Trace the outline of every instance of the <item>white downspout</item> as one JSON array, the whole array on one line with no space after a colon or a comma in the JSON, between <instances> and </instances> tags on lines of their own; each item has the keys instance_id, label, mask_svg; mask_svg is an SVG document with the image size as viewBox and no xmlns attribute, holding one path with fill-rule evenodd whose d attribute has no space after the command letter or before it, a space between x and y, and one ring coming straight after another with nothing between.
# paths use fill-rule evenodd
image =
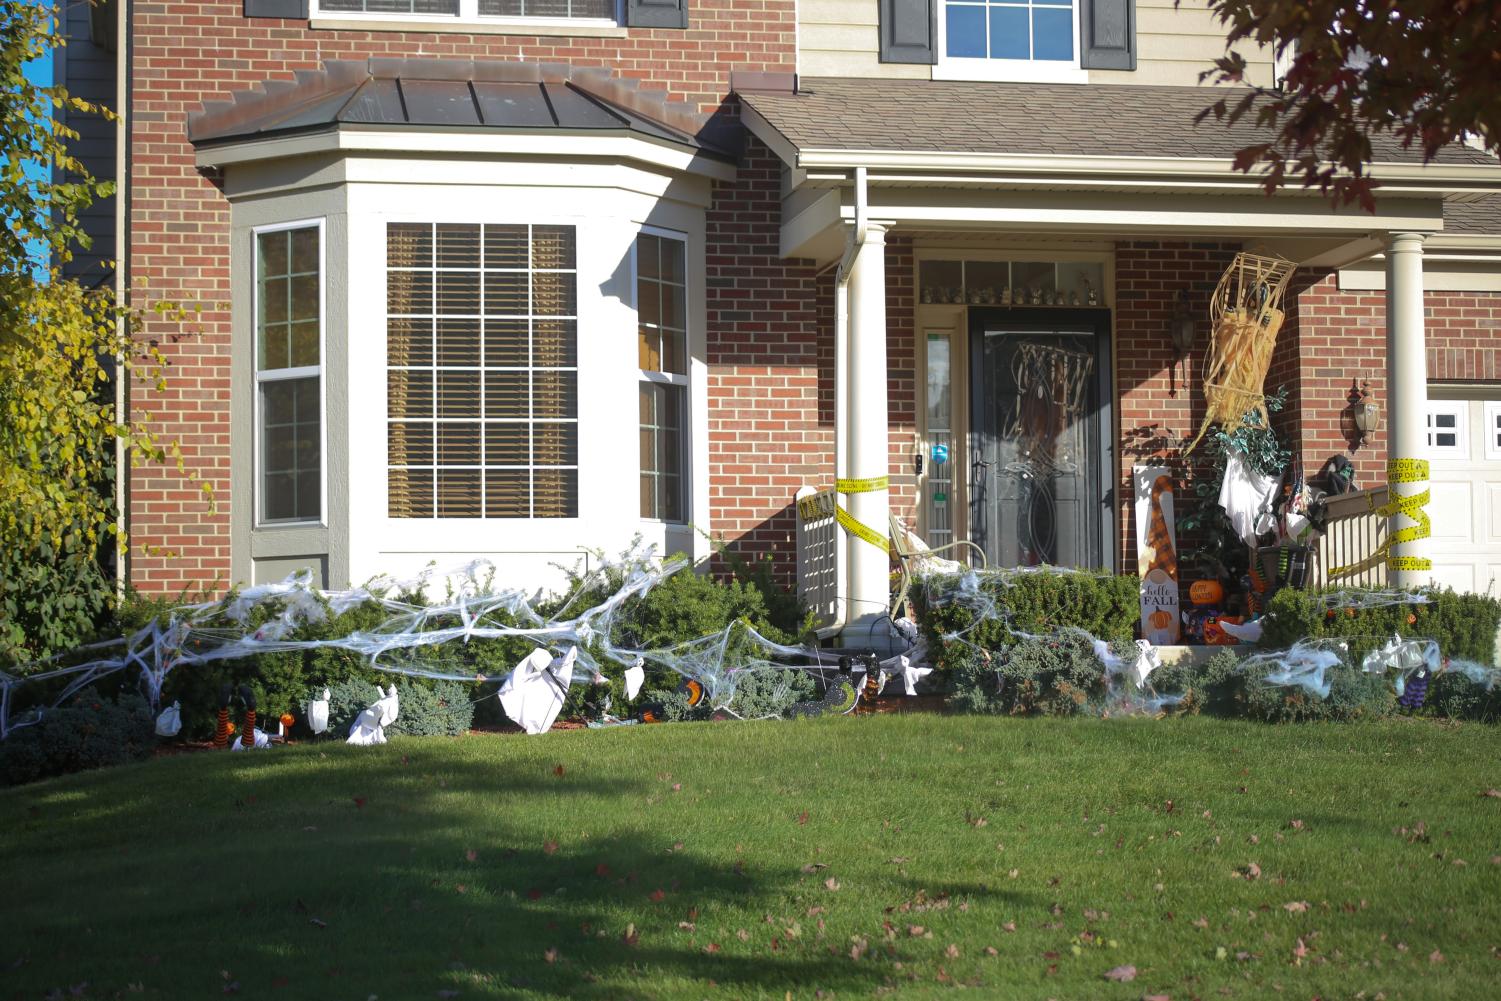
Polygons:
<instances>
[{"instance_id":1,"label":"white downspout","mask_svg":"<svg viewBox=\"0 0 1501 1001\"><path fill-rule=\"evenodd\" d=\"M848 420L849 302L848 293L850 274L867 234L867 182L866 167L857 167L853 175L855 212L855 228L846 238L846 248L837 267L835 287L834 425L835 479L843 479L849 477L848 460L849 437ZM850 622L849 539L844 539L835 549L838 610L833 624L818 631L819 639L825 639L841 633Z\"/></svg>"},{"instance_id":2,"label":"white downspout","mask_svg":"<svg viewBox=\"0 0 1501 1001\"><path fill-rule=\"evenodd\" d=\"M126 176L128 132L127 126L130 43L128 32L128 0L120 0L116 9L116 93L114 110L116 114L115 174L116 184L114 212L115 240L114 296L117 309L125 303L127 247L126 191L130 179ZM116 531L116 595L123 600L127 583L126 567L128 551L126 502L129 454L124 439L117 436L115 440L116 477L113 491L117 508ZM116 357L114 386L115 418L117 424L126 423L126 357L122 354Z\"/></svg>"}]
</instances>

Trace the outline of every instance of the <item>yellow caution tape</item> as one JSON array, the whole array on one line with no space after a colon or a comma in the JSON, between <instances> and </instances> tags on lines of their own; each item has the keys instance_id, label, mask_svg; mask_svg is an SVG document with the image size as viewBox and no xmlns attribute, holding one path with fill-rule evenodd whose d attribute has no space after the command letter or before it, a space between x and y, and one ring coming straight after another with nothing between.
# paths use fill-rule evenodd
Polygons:
<instances>
[{"instance_id":1,"label":"yellow caution tape","mask_svg":"<svg viewBox=\"0 0 1501 1001\"><path fill-rule=\"evenodd\" d=\"M836 509L836 520L847 532L885 552L889 552L889 542L885 534L876 531L853 517L842 506Z\"/></svg>"},{"instance_id":2,"label":"yellow caution tape","mask_svg":"<svg viewBox=\"0 0 1501 1001\"><path fill-rule=\"evenodd\" d=\"M798 500L798 513L805 520L812 520L833 514L838 524L848 533L884 551L889 553L889 542L885 533L866 525L855 518L827 493L818 493ZM889 476L880 476L871 478L841 479L836 480L836 492L846 494L852 494L878 491L889 488Z\"/></svg>"},{"instance_id":3,"label":"yellow caution tape","mask_svg":"<svg viewBox=\"0 0 1501 1001\"><path fill-rule=\"evenodd\" d=\"M836 484L836 489L839 493L852 494L878 491L889 487L889 476L882 476L859 479L837 479Z\"/></svg>"},{"instance_id":4,"label":"yellow caution tape","mask_svg":"<svg viewBox=\"0 0 1501 1001\"><path fill-rule=\"evenodd\" d=\"M1414 524L1392 531L1374 554L1358 563L1333 569L1327 575L1330 580L1364 571L1385 559L1389 570L1422 572L1432 570L1432 561L1428 558L1390 555L1392 546L1429 537L1431 533L1431 521L1425 509L1432 497L1429 490L1406 496L1399 493L1395 485L1429 480L1430 468L1428 460L1408 459L1392 459L1387 462L1388 503L1370 510L1375 516L1390 518L1398 514L1406 515Z\"/></svg>"}]
</instances>

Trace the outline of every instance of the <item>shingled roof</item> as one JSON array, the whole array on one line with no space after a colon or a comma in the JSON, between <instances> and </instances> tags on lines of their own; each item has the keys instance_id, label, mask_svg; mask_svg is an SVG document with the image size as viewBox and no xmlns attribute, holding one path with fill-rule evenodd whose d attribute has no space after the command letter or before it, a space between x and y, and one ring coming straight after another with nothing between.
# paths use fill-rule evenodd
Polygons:
<instances>
[{"instance_id":1,"label":"shingled roof","mask_svg":"<svg viewBox=\"0 0 1501 1001\"><path fill-rule=\"evenodd\" d=\"M747 92L740 99L797 149L1162 157L1231 158L1242 147L1267 140L1267 132L1245 119L1232 126L1212 118L1195 125L1195 116L1220 96L1236 97L1241 92L1194 87L1048 84L828 78L801 78L798 93ZM1421 163L1421 151L1404 149L1397 141L1379 136L1372 139L1376 162ZM1453 147L1440 154L1439 163L1496 165L1495 158L1469 148Z\"/></svg>"},{"instance_id":2,"label":"shingled roof","mask_svg":"<svg viewBox=\"0 0 1501 1001\"><path fill-rule=\"evenodd\" d=\"M628 132L722 158L733 158L727 148L705 137L707 119L689 105L668 101L664 93L644 90L634 81L619 78L604 69L509 61L373 58L368 60L326 62L319 71L298 71L293 80L271 80L255 89L234 94L231 102L206 102L203 112L188 117L188 137L196 146L217 145L244 139L329 130L341 126L528 132L555 130L575 132Z\"/></svg>"},{"instance_id":3,"label":"shingled roof","mask_svg":"<svg viewBox=\"0 0 1501 1001\"><path fill-rule=\"evenodd\" d=\"M1501 196L1491 196L1468 202L1447 202L1444 207L1444 233L1449 234L1492 236L1501 235Z\"/></svg>"}]
</instances>

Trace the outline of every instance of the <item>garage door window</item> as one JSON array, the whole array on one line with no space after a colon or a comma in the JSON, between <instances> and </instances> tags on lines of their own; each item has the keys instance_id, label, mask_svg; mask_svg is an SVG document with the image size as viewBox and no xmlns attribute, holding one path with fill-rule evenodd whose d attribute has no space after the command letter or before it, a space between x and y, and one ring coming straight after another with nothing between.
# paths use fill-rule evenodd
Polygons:
<instances>
[{"instance_id":1,"label":"garage door window","mask_svg":"<svg viewBox=\"0 0 1501 1001\"><path fill-rule=\"evenodd\" d=\"M1435 458L1467 458L1468 452L1465 437L1467 418L1467 408L1465 403L1430 403L1427 410L1427 444Z\"/></svg>"},{"instance_id":2,"label":"garage door window","mask_svg":"<svg viewBox=\"0 0 1501 1001\"><path fill-rule=\"evenodd\" d=\"M1501 460L1501 402L1486 402L1485 409L1486 457L1489 460Z\"/></svg>"}]
</instances>

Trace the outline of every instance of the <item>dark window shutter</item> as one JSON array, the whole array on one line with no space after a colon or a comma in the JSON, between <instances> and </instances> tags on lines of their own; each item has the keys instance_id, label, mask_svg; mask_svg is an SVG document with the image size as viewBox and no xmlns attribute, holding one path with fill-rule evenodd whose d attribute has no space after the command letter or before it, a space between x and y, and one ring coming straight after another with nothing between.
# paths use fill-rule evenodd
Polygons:
<instances>
[{"instance_id":1,"label":"dark window shutter","mask_svg":"<svg viewBox=\"0 0 1501 1001\"><path fill-rule=\"evenodd\" d=\"M632 27L678 28L683 29L688 27L687 0L626 0L626 25Z\"/></svg>"},{"instance_id":2,"label":"dark window shutter","mask_svg":"<svg viewBox=\"0 0 1501 1001\"><path fill-rule=\"evenodd\" d=\"M244 13L246 17L285 18L307 19L309 15L309 7L308 0L244 0Z\"/></svg>"},{"instance_id":3,"label":"dark window shutter","mask_svg":"<svg viewBox=\"0 0 1501 1001\"><path fill-rule=\"evenodd\" d=\"M936 3L943 0L879 0L879 57L881 62L936 64Z\"/></svg>"},{"instance_id":4,"label":"dark window shutter","mask_svg":"<svg viewBox=\"0 0 1501 1001\"><path fill-rule=\"evenodd\" d=\"M1086 68L1122 70L1136 70L1136 0L1081 0L1080 20L1081 36L1081 67Z\"/></svg>"}]
</instances>

